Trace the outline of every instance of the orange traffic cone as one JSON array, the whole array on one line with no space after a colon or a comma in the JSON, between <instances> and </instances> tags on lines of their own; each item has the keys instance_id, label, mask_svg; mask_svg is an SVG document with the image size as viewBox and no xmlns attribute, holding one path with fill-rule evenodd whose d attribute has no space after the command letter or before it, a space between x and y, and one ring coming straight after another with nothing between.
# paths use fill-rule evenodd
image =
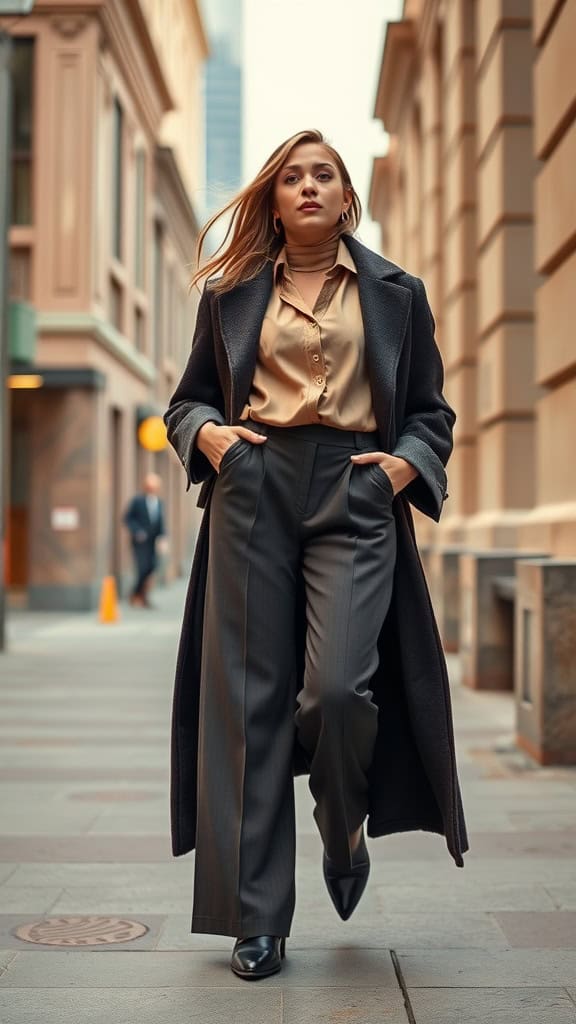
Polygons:
<instances>
[{"instance_id":1,"label":"orange traffic cone","mask_svg":"<svg viewBox=\"0 0 576 1024\"><path fill-rule=\"evenodd\" d=\"M117 622L119 617L115 576L106 576L103 580L101 590L99 612L99 618L101 622L106 623Z\"/></svg>"}]
</instances>

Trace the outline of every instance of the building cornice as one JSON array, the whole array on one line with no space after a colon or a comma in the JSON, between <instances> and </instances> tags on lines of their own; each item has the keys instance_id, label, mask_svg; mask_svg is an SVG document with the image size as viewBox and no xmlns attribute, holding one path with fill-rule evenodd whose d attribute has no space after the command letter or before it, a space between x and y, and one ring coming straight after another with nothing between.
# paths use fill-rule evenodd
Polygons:
<instances>
[{"instance_id":1,"label":"building cornice","mask_svg":"<svg viewBox=\"0 0 576 1024\"><path fill-rule=\"evenodd\" d=\"M386 191L390 175L390 154L375 157L373 161L372 170L369 187L368 210L373 220L379 220L379 210L381 206L382 198L382 190Z\"/></svg>"},{"instance_id":2,"label":"building cornice","mask_svg":"<svg viewBox=\"0 0 576 1024\"><path fill-rule=\"evenodd\" d=\"M103 41L110 49L122 70L133 100L141 111L149 131L156 135L163 114L175 108L175 102L165 77L139 0L99 0L96 6L103 33Z\"/></svg>"},{"instance_id":3,"label":"building cornice","mask_svg":"<svg viewBox=\"0 0 576 1024\"><path fill-rule=\"evenodd\" d=\"M155 135L164 113L174 109L176 105L156 51L146 18L139 0L83 0L71 7L69 0L37 0L32 15L18 20L0 19L0 23L16 36L35 33L43 19L48 16L54 29L65 38L72 39L84 30L90 18L95 18L100 26L100 48L111 50L124 77L134 102L141 114L148 131ZM205 37L202 30L202 46Z\"/></svg>"},{"instance_id":4,"label":"building cornice","mask_svg":"<svg viewBox=\"0 0 576 1024\"><path fill-rule=\"evenodd\" d=\"M414 25L412 21L388 22L373 115L382 121L386 130L394 134L398 129L404 97L408 91L415 64L416 44Z\"/></svg>"},{"instance_id":5,"label":"building cornice","mask_svg":"<svg viewBox=\"0 0 576 1024\"><path fill-rule=\"evenodd\" d=\"M189 0L189 8L197 33L197 37L200 48L201 57L207 59L210 55L210 47L208 38L204 23L199 6L198 0Z\"/></svg>"},{"instance_id":6,"label":"building cornice","mask_svg":"<svg viewBox=\"0 0 576 1024\"><path fill-rule=\"evenodd\" d=\"M135 350L132 344L108 322L92 314L84 312L52 311L36 311L36 326L38 335L57 334L61 336L71 335L91 338L97 342L136 376L147 383L154 381L157 375L156 368L148 358Z\"/></svg>"}]
</instances>

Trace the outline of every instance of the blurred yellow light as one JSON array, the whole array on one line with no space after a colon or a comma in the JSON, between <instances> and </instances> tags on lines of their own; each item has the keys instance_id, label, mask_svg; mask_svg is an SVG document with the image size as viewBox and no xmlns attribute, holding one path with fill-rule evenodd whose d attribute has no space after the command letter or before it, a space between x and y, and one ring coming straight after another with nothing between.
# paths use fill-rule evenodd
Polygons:
<instances>
[{"instance_id":1,"label":"blurred yellow light","mask_svg":"<svg viewBox=\"0 0 576 1024\"><path fill-rule=\"evenodd\" d=\"M160 416L150 416L141 422L138 428L138 439L141 446L150 451L160 451L165 448L168 442L167 437L166 427L163 420Z\"/></svg>"},{"instance_id":2,"label":"blurred yellow light","mask_svg":"<svg viewBox=\"0 0 576 1024\"><path fill-rule=\"evenodd\" d=\"M7 386L12 389L28 389L39 388L43 386L43 376L36 374L16 374L7 376Z\"/></svg>"}]
</instances>

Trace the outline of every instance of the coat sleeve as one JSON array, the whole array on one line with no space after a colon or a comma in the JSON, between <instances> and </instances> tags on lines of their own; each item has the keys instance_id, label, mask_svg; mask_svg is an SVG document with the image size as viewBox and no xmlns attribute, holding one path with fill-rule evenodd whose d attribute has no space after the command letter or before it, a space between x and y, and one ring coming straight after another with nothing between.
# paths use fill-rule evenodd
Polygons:
<instances>
[{"instance_id":1,"label":"coat sleeve","mask_svg":"<svg viewBox=\"0 0 576 1024\"><path fill-rule=\"evenodd\" d=\"M205 455L196 448L196 438L201 427L208 421L225 424L224 401L215 359L209 293L205 285L198 307L196 323L189 359L181 379L170 401L163 418L167 428L168 440L175 450L187 473L187 491L192 483L201 483L214 470Z\"/></svg>"},{"instance_id":2,"label":"coat sleeve","mask_svg":"<svg viewBox=\"0 0 576 1024\"><path fill-rule=\"evenodd\" d=\"M138 503L138 499L135 495L130 501L124 513L123 522L127 527L132 536L144 529L139 514Z\"/></svg>"},{"instance_id":3,"label":"coat sleeve","mask_svg":"<svg viewBox=\"0 0 576 1024\"><path fill-rule=\"evenodd\" d=\"M413 291L412 333L404 418L397 441L391 454L404 458L418 470L419 475L406 486L403 492L412 504L435 521L439 520L447 493L445 467L453 447L452 433L456 415L443 396L444 371L441 357L435 338L435 321L428 302L424 283L418 278L411 278L415 285Z\"/></svg>"}]
</instances>

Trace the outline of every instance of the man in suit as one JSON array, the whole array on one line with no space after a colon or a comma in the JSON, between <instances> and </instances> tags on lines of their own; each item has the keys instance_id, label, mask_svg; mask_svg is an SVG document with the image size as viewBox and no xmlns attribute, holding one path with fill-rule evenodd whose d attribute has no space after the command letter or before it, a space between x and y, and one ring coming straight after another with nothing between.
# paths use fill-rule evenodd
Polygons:
<instances>
[{"instance_id":1,"label":"man in suit","mask_svg":"<svg viewBox=\"0 0 576 1024\"><path fill-rule=\"evenodd\" d=\"M156 473L148 473L143 480L143 491L132 498L122 519L130 532L136 572L136 581L128 599L131 605L149 608L152 607L148 597L152 576L157 564L157 539L165 536L163 503L159 496L161 485L161 479Z\"/></svg>"}]
</instances>

